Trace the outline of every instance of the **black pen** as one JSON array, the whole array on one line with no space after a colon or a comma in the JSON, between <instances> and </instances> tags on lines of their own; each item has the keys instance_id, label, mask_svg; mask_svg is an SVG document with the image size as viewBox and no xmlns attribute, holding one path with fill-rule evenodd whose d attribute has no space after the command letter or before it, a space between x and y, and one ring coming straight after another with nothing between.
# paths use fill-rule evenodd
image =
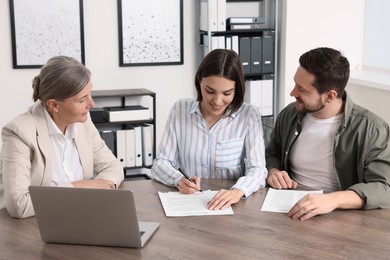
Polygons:
<instances>
[{"instance_id":1,"label":"black pen","mask_svg":"<svg viewBox=\"0 0 390 260\"><path fill-rule=\"evenodd\" d=\"M184 172L181 168L178 168L179 172L182 173L182 174L186 179L195 184L196 184L189 176L188 174ZM199 191L202 192L203 192L201 188Z\"/></svg>"}]
</instances>

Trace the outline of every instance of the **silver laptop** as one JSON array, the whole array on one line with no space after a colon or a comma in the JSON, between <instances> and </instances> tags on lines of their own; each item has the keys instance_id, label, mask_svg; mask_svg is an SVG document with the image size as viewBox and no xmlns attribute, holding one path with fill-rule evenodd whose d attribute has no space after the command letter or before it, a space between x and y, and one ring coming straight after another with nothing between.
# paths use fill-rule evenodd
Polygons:
<instances>
[{"instance_id":1,"label":"silver laptop","mask_svg":"<svg viewBox=\"0 0 390 260\"><path fill-rule=\"evenodd\" d=\"M52 243L80 244L125 247L143 247L158 227L160 223L152 222L138 222L133 193L129 190L119 190L76 188L41 186L30 186L29 190L36 216L41 236L43 241Z\"/></svg>"}]
</instances>

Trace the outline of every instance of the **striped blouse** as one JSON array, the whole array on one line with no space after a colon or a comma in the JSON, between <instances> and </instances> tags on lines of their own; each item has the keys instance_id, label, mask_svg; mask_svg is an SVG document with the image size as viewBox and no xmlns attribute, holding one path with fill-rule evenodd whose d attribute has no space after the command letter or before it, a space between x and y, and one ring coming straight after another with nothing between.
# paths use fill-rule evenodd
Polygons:
<instances>
[{"instance_id":1,"label":"striped blouse","mask_svg":"<svg viewBox=\"0 0 390 260\"><path fill-rule=\"evenodd\" d=\"M247 196L265 186L267 171L265 165L265 151L260 109L248 104L244 104L231 116L222 117L210 130L206 121L201 114L198 101L194 99L184 99L176 102L171 110L157 154L151 170L154 179L167 185L176 186L183 176L176 168L181 168L190 175L197 176L201 178L210 178L233 179L238 181L232 188L240 189Z\"/></svg>"}]
</instances>

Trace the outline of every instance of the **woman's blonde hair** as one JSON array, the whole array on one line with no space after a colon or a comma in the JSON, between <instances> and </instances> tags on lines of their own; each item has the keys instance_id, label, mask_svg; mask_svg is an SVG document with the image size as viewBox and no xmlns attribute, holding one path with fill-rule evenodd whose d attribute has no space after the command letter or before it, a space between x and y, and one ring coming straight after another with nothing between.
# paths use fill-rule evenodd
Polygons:
<instances>
[{"instance_id":1,"label":"woman's blonde hair","mask_svg":"<svg viewBox=\"0 0 390 260\"><path fill-rule=\"evenodd\" d=\"M84 65L74 58L65 56L56 56L47 61L47 62L42 68L39 75L34 78L32 83L33 91L33 100L35 101L40 100L46 107L46 100L53 99L60 101L62 101L79 93L87 84L90 80L91 76L91 72Z\"/></svg>"}]
</instances>

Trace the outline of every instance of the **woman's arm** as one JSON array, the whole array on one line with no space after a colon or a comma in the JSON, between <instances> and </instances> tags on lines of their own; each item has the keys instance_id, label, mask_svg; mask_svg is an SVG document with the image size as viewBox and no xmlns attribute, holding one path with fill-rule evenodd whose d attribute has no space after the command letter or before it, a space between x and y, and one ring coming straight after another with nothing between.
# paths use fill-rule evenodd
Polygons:
<instances>
[{"instance_id":1,"label":"woman's arm","mask_svg":"<svg viewBox=\"0 0 390 260\"><path fill-rule=\"evenodd\" d=\"M177 186L180 179L183 177L178 170L174 169L178 161L178 141L176 138L176 132L175 125L176 115L175 117L177 102L172 108L165 127L164 133L159 146L157 153L156 158L153 163L151 170L152 175L153 179L170 186Z\"/></svg>"},{"instance_id":2,"label":"woman's arm","mask_svg":"<svg viewBox=\"0 0 390 260\"><path fill-rule=\"evenodd\" d=\"M247 198L251 194L256 191L260 188L265 186L265 180L267 176L267 171L265 165L265 151L263 135L263 131L260 111L256 107L252 107L252 119L250 124L248 124L248 128L246 133L244 145L245 153L244 163L245 165L245 176L239 178L236 184L231 188L236 189L240 189L244 194Z\"/></svg>"},{"instance_id":3,"label":"woman's arm","mask_svg":"<svg viewBox=\"0 0 390 260\"><path fill-rule=\"evenodd\" d=\"M83 149L94 149L89 153L92 153L91 163L93 163L93 174L98 181L94 184L90 184L94 186L101 184L99 187L106 188L118 187L124 179L124 170L122 165L112 152L107 146L104 141L101 137L98 131L90 119L89 119L84 123L88 130L86 138L91 138L91 146L85 143ZM80 157L84 156L84 154L80 153L81 148L79 150ZM103 182L100 180L106 180L109 182Z\"/></svg>"},{"instance_id":4,"label":"woman's arm","mask_svg":"<svg viewBox=\"0 0 390 260\"><path fill-rule=\"evenodd\" d=\"M26 136L23 132L23 128L19 128L15 123L4 127L2 131L2 142L3 140L1 156L2 165L1 172L3 176L4 195L5 205L10 215L16 218L26 218L35 214L33 208L28 188L31 185L40 185L43 181L43 168L41 162L41 160L37 159L33 162L36 168L42 168L41 174L31 175L32 169L32 162L31 162L38 150L37 145L34 145L32 140L37 139L36 137Z\"/></svg>"}]
</instances>

